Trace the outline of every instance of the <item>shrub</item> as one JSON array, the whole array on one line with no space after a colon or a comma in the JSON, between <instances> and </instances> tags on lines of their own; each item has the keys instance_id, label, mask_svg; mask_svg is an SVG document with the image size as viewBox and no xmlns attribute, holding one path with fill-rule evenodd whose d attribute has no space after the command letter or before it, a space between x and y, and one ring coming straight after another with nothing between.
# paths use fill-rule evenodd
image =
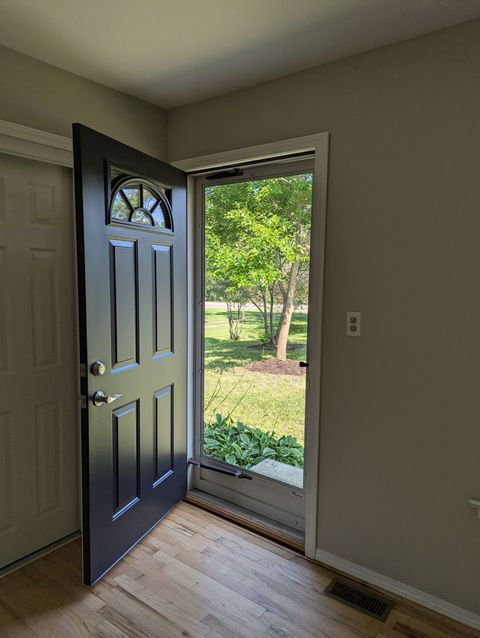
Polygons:
<instances>
[{"instance_id":1,"label":"shrub","mask_svg":"<svg viewBox=\"0 0 480 638\"><path fill-rule=\"evenodd\" d=\"M219 460L248 469L265 459L271 459L297 467L303 467L304 457L304 450L295 437L289 435L276 438L274 432L267 432L246 425L238 421L234 422L231 417L217 414L214 421L210 423L205 423L204 432L204 451L206 455Z\"/></svg>"}]
</instances>

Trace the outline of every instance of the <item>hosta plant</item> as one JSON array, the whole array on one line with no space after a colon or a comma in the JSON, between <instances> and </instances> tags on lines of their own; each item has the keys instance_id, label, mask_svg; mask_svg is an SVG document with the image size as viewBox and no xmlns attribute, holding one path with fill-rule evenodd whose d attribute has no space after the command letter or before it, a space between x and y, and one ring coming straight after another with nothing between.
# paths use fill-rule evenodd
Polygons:
<instances>
[{"instance_id":1,"label":"hosta plant","mask_svg":"<svg viewBox=\"0 0 480 638\"><path fill-rule=\"evenodd\" d=\"M277 438L274 432L263 431L234 420L230 417L217 414L212 422L204 424L204 453L213 458L248 469L265 459L272 459L292 466L303 467L304 457L304 450L295 437L289 435Z\"/></svg>"}]
</instances>

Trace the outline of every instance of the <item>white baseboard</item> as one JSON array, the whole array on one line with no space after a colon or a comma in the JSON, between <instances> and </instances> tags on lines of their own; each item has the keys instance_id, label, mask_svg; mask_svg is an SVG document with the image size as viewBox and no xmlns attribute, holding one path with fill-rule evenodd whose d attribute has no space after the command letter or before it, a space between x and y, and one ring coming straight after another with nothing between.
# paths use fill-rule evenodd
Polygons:
<instances>
[{"instance_id":1,"label":"white baseboard","mask_svg":"<svg viewBox=\"0 0 480 638\"><path fill-rule=\"evenodd\" d=\"M71 542L76 539L81 537L81 531L76 531L20 559L0 569L0 578L4 577L13 572L20 569L25 566L46 555Z\"/></svg>"},{"instance_id":2,"label":"white baseboard","mask_svg":"<svg viewBox=\"0 0 480 638\"><path fill-rule=\"evenodd\" d=\"M316 561L381 589L399 596L465 625L480 630L480 616L457 606L375 572L325 551L317 548L315 554Z\"/></svg>"}]
</instances>

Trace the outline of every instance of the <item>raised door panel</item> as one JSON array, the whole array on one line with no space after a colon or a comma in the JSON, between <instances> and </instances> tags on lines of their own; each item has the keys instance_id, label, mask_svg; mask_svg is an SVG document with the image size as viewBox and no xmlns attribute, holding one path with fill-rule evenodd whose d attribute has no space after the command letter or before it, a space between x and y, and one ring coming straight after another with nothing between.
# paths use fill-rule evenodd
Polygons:
<instances>
[{"instance_id":1,"label":"raised door panel","mask_svg":"<svg viewBox=\"0 0 480 638\"><path fill-rule=\"evenodd\" d=\"M154 463L154 486L158 485L162 481L173 472L174 444L173 386L170 386L155 393L154 398Z\"/></svg>"},{"instance_id":2,"label":"raised door panel","mask_svg":"<svg viewBox=\"0 0 480 638\"><path fill-rule=\"evenodd\" d=\"M138 259L136 242L110 239L111 313L112 355L112 370L119 371L138 364L139 338L138 292Z\"/></svg>"},{"instance_id":3,"label":"raised door panel","mask_svg":"<svg viewBox=\"0 0 480 638\"><path fill-rule=\"evenodd\" d=\"M153 322L154 330L154 355L164 355L173 352L173 323L172 319L173 299L173 270L172 266L173 262L172 247L167 245L154 245L152 248L153 252L154 312Z\"/></svg>"},{"instance_id":4,"label":"raised door panel","mask_svg":"<svg viewBox=\"0 0 480 638\"><path fill-rule=\"evenodd\" d=\"M61 487L60 483L61 469L61 451L62 447L61 436L61 407L59 401L55 401L36 406L35 413L35 440L37 484L37 510L39 516L44 516L59 507L61 502Z\"/></svg>"},{"instance_id":5,"label":"raised door panel","mask_svg":"<svg viewBox=\"0 0 480 638\"><path fill-rule=\"evenodd\" d=\"M34 350L33 357L35 368L58 365L58 330L56 280L57 266L55 262L56 255L53 249L43 250L31 249L32 312L33 332L33 346Z\"/></svg>"},{"instance_id":6,"label":"raised door panel","mask_svg":"<svg viewBox=\"0 0 480 638\"><path fill-rule=\"evenodd\" d=\"M30 223L44 225L53 225L55 217L55 189L52 185L28 183L28 196L29 218Z\"/></svg>"},{"instance_id":7,"label":"raised door panel","mask_svg":"<svg viewBox=\"0 0 480 638\"><path fill-rule=\"evenodd\" d=\"M138 501L140 494L139 490L140 484L140 428L138 402L136 401L112 411L112 449L113 471L113 519L117 518Z\"/></svg>"}]
</instances>

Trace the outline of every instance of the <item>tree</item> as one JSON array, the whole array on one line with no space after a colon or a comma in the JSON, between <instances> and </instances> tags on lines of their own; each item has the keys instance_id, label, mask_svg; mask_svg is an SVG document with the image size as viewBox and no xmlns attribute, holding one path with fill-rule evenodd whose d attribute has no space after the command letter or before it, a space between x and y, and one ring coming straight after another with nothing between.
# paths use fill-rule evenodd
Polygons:
<instances>
[{"instance_id":1,"label":"tree","mask_svg":"<svg viewBox=\"0 0 480 638\"><path fill-rule=\"evenodd\" d=\"M289 242L289 252L282 252L281 247L278 254L280 275L277 284L282 296L283 301L281 314L276 337L277 351L277 359L285 360L287 356L288 337L296 301L297 285L300 269L308 266L311 222L311 191L312 174L281 177L273 180L266 198L267 205L275 206L284 220L284 231Z\"/></svg>"},{"instance_id":2,"label":"tree","mask_svg":"<svg viewBox=\"0 0 480 638\"><path fill-rule=\"evenodd\" d=\"M217 298L227 302L227 308L248 300L257 307L263 316L265 337L268 342L277 345L277 358L285 360L289 333L293 312L298 303L297 284L308 265L310 228L311 190L312 174L304 174L208 187L205 194L206 274L207 295L216 292ZM280 320L275 317L274 307L281 306ZM305 286L301 285L299 291L305 299Z\"/></svg>"}]
</instances>

